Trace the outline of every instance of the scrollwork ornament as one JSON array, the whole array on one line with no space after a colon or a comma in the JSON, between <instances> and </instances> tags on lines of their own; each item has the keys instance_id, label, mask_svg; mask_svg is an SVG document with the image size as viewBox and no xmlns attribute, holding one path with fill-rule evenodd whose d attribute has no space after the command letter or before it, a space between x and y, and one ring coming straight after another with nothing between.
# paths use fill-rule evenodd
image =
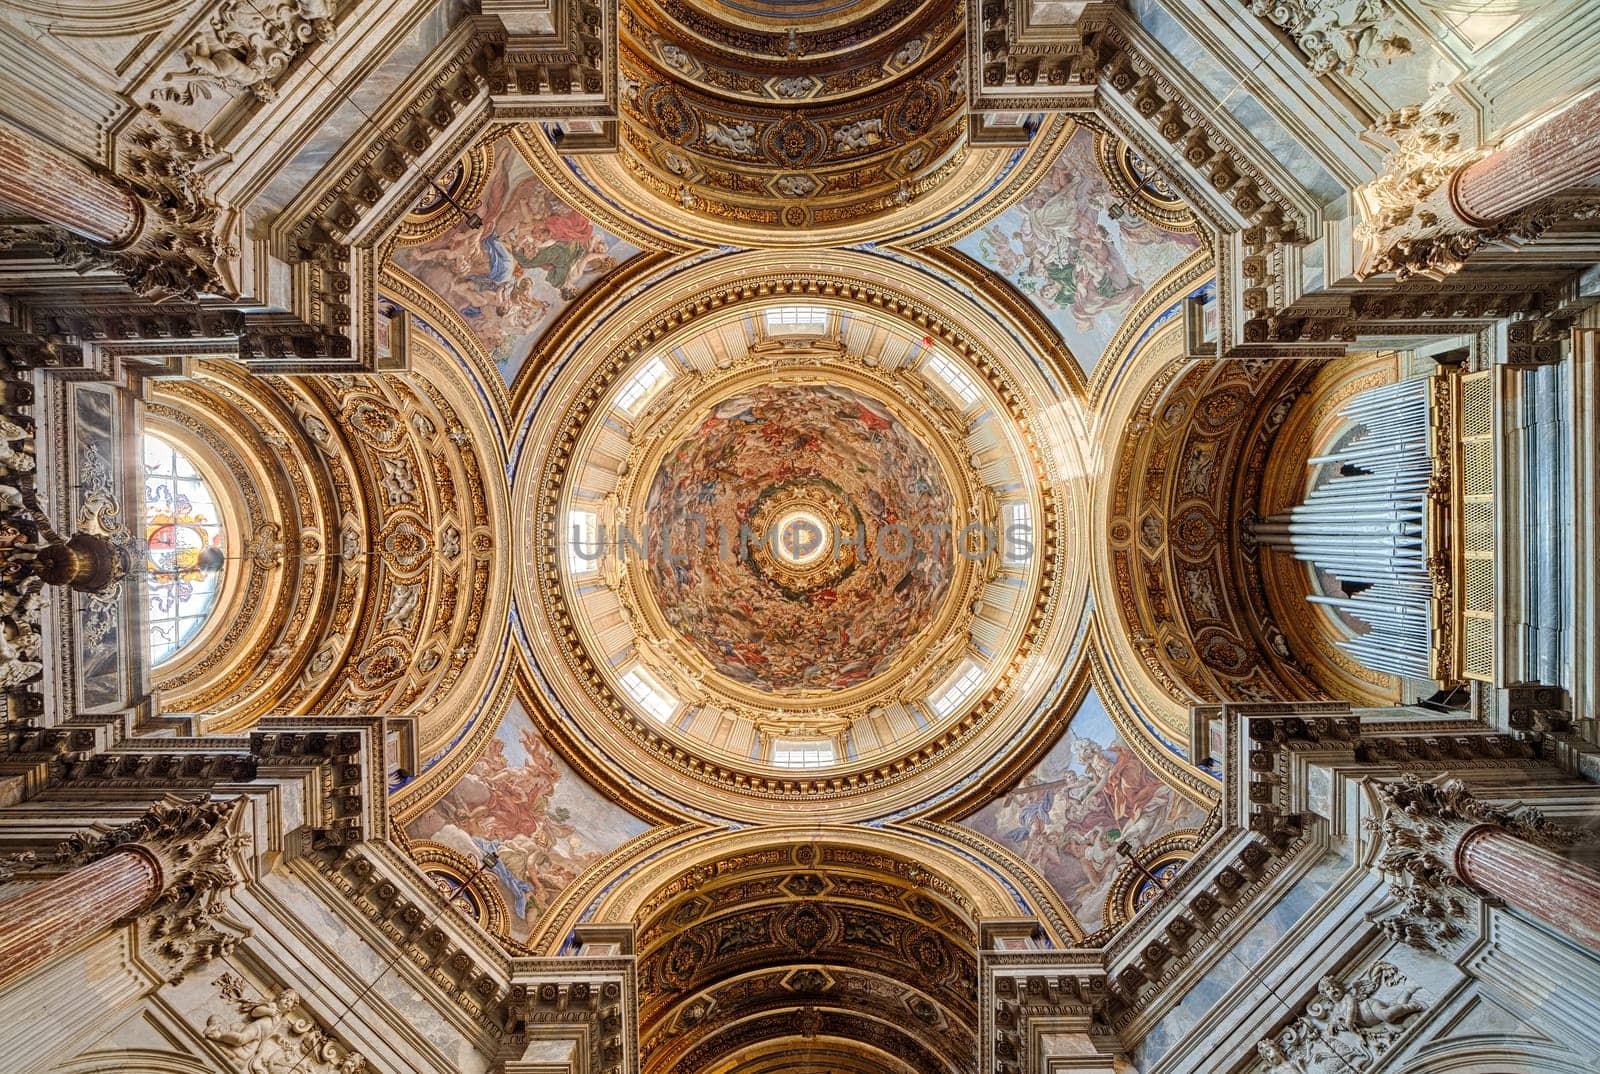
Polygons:
<instances>
[{"instance_id":1,"label":"scrollwork ornament","mask_svg":"<svg viewBox=\"0 0 1600 1074\"><path fill-rule=\"evenodd\" d=\"M1416 1016L1428 1008L1418 997L1421 988L1411 985L1395 965L1380 961L1347 986L1334 976L1324 976L1299 1017L1275 1035L1258 1041L1257 1053L1265 1062L1266 1074L1329 1074L1365 1071L1378 1063Z\"/></svg>"},{"instance_id":2,"label":"scrollwork ornament","mask_svg":"<svg viewBox=\"0 0 1600 1074\"><path fill-rule=\"evenodd\" d=\"M165 75L167 83L184 82L182 90L172 86L155 90L155 98L193 104L197 96L209 97L208 86L214 85L232 93L249 93L258 101L266 102L276 98L278 80L299 55L314 44L334 39L334 0L224 0L181 52L187 70Z\"/></svg>"},{"instance_id":3,"label":"scrollwork ornament","mask_svg":"<svg viewBox=\"0 0 1600 1074\"><path fill-rule=\"evenodd\" d=\"M240 1070L265 1073L291 1070L297 1074L364 1074L369 1068L362 1054L341 1044L303 1012L300 996L292 989L283 989L269 997L251 998L246 992L245 981L228 972L215 981L224 999L236 1009L239 1018L230 1022L217 1014L209 1017L201 1034L233 1059Z\"/></svg>"}]
</instances>

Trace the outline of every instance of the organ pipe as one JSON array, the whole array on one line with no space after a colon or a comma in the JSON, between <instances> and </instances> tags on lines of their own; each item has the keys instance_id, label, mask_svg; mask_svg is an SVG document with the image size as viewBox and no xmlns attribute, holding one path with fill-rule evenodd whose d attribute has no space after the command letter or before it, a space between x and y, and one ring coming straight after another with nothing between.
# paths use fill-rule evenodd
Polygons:
<instances>
[{"instance_id":1,"label":"organ pipe","mask_svg":"<svg viewBox=\"0 0 1600 1074\"><path fill-rule=\"evenodd\" d=\"M1431 676L1433 601L1427 562L1427 494L1431 475L1427 381L1406 380L1363 392L1348 402L1339 415L1354 424L1356 432L1340 449L1308 459L1309 466L1331 466L1334 470L1291 509L1260 521L1254 531L1263 547L1280 550L1338 579L1345 595L1310 595L1308 601L1352 617L1363 629L1337 644L1365 667L1388 674L1424 678Z\"/></svg>"}]
</instances>

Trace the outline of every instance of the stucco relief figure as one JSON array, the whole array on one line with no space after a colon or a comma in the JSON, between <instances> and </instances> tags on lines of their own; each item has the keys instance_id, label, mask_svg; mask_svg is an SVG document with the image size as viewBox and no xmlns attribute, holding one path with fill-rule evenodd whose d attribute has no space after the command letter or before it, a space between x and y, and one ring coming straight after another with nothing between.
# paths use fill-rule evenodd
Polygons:
<instances>
[{"instance_id":1,"label":"stucco relief figure","mask_svg":"<svg viewBox=\"0 0 1600 1074\"><path fill-rule=\"evenodd\" d=\"M707 143L720 147L730 152L745 155L752 155L756 153L756 127L750 123L738 123L728 124L712 122L706 124L704 136Z\"/></svg>"},{"instance_id":2,"label":"stucco relief figure","mask_svg":"<svg viewBox=\"0 0 1600 1074\"><path fill-rule=\"evenodd\" d=\"M872 118L857 121L840 127L833 131L833 140L837 149L851 150L872 148L883 141L883 128L882 119Z\"/></svg>"},{"instance_id":3,"label":"stucco relief figure","mask_svg":"<svg viewBox=\"0 0 1600 1074\"><path fill-rule=\"evenodd\" d=\"M808 76L789 76L778 79L774 84L774 89L778 96L788 99L793 99L807 96L816 85L815 80Z\"/></svg>"},{"instance_id":4,"label":"stucco relief figure","mask_svg":"<svg viewBox=\"0 0 1600 1074\"><path fill-rule=\"evenodd\" d=\"M413 584L396 586L393 590L382 620L382 627L386 630L408 630L419 607L419 587Z\"/></svg>"},{"instance_id":5,"label":"stucco relief figure","mask_svg":"<svg viewBox=\"0 0 1600 1074\"><path fill-rule=\"evenodd\" d=\"M1174 829L1198 826L1204 812L1155 775L1120 739L1098 697L1091 692L1073 718L1067 735L1009 792L964 821L966 825L1001 842L1033 866L1051 883L1087 929L1099 927L1107 893L1123 862L1116 849L1123 841L1141 849Z\"/></svg>"},{"instance_id":6,"label":"stucco relief figure","mask_svg":"<svg viewBox=\"0 0 1600 1074\"><path fill-rule=\"evenodd\" d=\"M476 209L484 223L480 229L457 226L418 246L400 248L395 255L396 263L436 293L442 302L457 313L510 380L546 326L587 287L637 250L598 228L586 216L570 208L533 173L510 143L502 140L495 147L495 170Z\"/></svg>"},{"instance_id":7,"label":"stucco relief figure","mask_svg":"<svg viewBox=\"0 0 1600 1074\"><path fill-rule=\"evenodd\" d=\"M680 47L670 43L665 43L660 46L660 55L663 62L668 66L682 73L691 73L694 68L693 59Z\"/></svg>"},{"instance_id":8,"label":"stucco relief figure","mask_svg":"<svg viewBox=\"0 0 1600 1074\"><path fill-rule=\"evenodd\" d=\"M303 50L314 43L333 37L334 0L280 0L276 3L225 0L183 51L187 73L167 75L168 82L180 79L213 83L233 91L247 91L261 101L271 100L276 94L275 82Z\"/></svg>"},{"instance_id":9,"label":"stucco relief figure","mask_svg":"<svg viewBox=\"0 0 1600 1074\"><path fill-rule=\"evenodd\" d=\"M226 1023L217 1014L209 1017L201 1035L221 1047L232 1058L242 1074L362 1074L369 1069L362 1054L345 1050L315 1023L294 1013L300 1002L297 992L288 988L270 999L252 1000L242 997L242 981L228 973L218 980L226 996L237 1003L244 1020Z\"/></svg>"},{"instance_id":10,"label":"stucco relief figure","mask_svg":"<svg viewBox=\"0 0 1600 1074\"><path fill-rule=\"evenodd\" d=\"M1265 1062L1266 1074L1348 1074L1369 1069L1388 1051L1412 1017L1426 1011L1426 1004L1417 998L1421 988L1408 984L1403 974L1393 964L1378 962L1348 986L1331 975L1319 980L1315 996L1307 1003L1303 1014L1274 1037L1258 1041L1257 1052Z\"/></svg>"},{"instance_id":11,"label":"stucco relief figure","mask_svg":"<svg viewBox=\"0 0 1600 1074\"><path fill-rule=\"evenodd\" d=\"M1306 55L1308 66L1317 74L1339 73L1354 76L1368 68L1413 51L1410 41L1398 32L1395 22L1396 11L1387 0L1250 0L1250 11L1286 30Z\"/></svg>"},{"instance_id":12,"label":"stucco relief figure","mask_svg":"<svg viewBox=\"0 0 1600 1074\"><path fill-rule=\"evenodd\" d=\"M290 1069L301 1060L300 1038L314 1030L314 1025L308 1020L292 1016L300 998L294 990L285 990L272 999L247 1006L244 1020L225 1025L216 1014L209 1018L202 1035L225 1048L247 1074L276 1074L281 1069Z\"/></svg>"},{"instance_id":13,"label":"stucco relief figure","mask_svg":"<svg viewBox=\"0 0 1600 1074\"><path fill-rule=\"evenodd\" d=\"M780 176L776 183L777 191L785 196L798 197L804 197L815 191L817 184L810 176L802 174Z\"/></svg>"},{"instance_id":14,"label":"stucco relief figure","mask_svg":"<svg viewBox=\"0 0 1600 1074\"><path fill-rule=\"evenodd\" d=\"M896 67L904 67L914 63L921 58L926 49L926 42L923 38L919 37L908 40L900 45L893 56L892 61Z\"/></svg>"}]
</instances>

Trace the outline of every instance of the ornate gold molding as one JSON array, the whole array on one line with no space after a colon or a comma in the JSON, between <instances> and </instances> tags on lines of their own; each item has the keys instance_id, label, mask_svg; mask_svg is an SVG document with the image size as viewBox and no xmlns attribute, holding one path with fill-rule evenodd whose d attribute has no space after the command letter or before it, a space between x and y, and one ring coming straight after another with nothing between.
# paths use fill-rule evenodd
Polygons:
<instances>
[{"instance_id":1,"label":"ornate gold molding","mask_svg":"<svg viewBox=\"0 0 1600 1074\"><path fill-rule=\"evenodd\" d=\"M608 385L638 356L672 344L688 326L711 313L719 319L785 299L861 308L888 324L909 322L913 332L939 342L940 350L972 366L979 380L998 393L997 402L1024 415L1030 405L1002 367L923 304L902 292L864 285L836 272L795 277L783 274L740 274L741 284L700 293L611 346L607 356L588 360L588 376L568 388L578 400L562 419L552 415L538 437L556 448L550 455L531 459L519 485L528 486L532 503L546 503L547 493L534 493L528 481L537 474L538 488L559 489L571 464L564 457L577 443L578 429L594 407ZM720 808L748 809L760 800L815 801L831 810L869 808L867 794L887 785L903 785L956 744L993 733L989 726L1005 711L1014 720L1017 686L1039 684L1013 678L1021 655L1008 653L996 688L972 711L918 743L915 762L907 766L890 757L866 767L858 764L816 774L799 771L780 772L685 752L685 742L653 721L642 721L604 685L604 677L564 641L562 661L576 676L588 700L573 707L612 727L603 738L623 734L611 749L627 748L660 758L677 776L670 780L697 800L714 787ZM552 597L561 572L546 552L539 552L538 574L523 580L524 600L537 579L541 605ZM1054 503L1057 493L1045 490L1046 499L1035 523L1040 533L1067 535L1073 529ZM1056 622L1055 597L1047 597L1035 608L1028 629L1031 637L1042 640L1044 625ZM540 506L532 543L536 549L554 548L553 513ZM1043 545L1042 578L1054 578L1063 550L1059 538ZM1062 445L1034 440L1027 451L1048 451ZM1048 472L1052 465L1043 453L1031 464ZM554 622L566 621L560 611L546 607ZM876 792L872 799L891 809L888 799ZM897 801L915 793L908 788L892 796Z\"/></svg>"}]
</instances>

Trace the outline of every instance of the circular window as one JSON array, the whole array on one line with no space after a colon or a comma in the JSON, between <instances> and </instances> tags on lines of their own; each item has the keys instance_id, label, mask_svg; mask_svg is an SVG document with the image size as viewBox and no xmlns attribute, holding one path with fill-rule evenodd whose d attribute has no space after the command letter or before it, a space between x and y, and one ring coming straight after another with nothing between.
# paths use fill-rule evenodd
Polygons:
<instances>
[{"instance_id":1,"label":"circular window","mask_svg":"<svg viewBox=\"0 0 1600 1074\"><path fill-rule=\"evenodd\" d=\"M153 665L172 658L194 636L209 617L220 592L225 561L225 535L221 512L208 483L186 454L167 441L153 434L144 437L146 569L150 658Z\"/></svg>"}]
</instances>

